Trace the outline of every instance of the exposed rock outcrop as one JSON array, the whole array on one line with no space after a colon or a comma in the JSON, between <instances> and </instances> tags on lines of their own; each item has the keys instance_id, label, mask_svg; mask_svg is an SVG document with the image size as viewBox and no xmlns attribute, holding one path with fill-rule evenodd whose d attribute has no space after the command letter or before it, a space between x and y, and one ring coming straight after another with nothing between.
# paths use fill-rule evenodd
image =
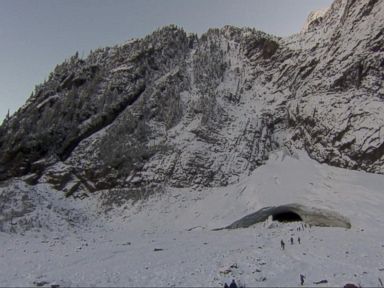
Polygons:
<instances>
[{"instance_id":1,"label":"exposed rock outcrop","mask_svg":"<svg viewBox=\"0 0 384 288\"><path fill-rule=\"evenodd\" d=\"M368 1L336 0L328 10L302 33L286 38L278 38L253 29L227 26L221 29L211 29L200 37L173 26L165 27L142 39L133 40L122 45L93 51L85 60L76 55L57 67L46 82L38 86L28 102L0 127L0 180L28 174L31 183L46 182L51 183L73 195L107 189L118 189L117 199L121 200L138 195L162 191L162 187L218 186L236 182L243 173L248 173L264 163L270 151L282 146L305 149L312 158L332 165L380 173L384 172L384 140L381 129L383 125L384 33L384 1Z\"/></svg>"}]
</instances>

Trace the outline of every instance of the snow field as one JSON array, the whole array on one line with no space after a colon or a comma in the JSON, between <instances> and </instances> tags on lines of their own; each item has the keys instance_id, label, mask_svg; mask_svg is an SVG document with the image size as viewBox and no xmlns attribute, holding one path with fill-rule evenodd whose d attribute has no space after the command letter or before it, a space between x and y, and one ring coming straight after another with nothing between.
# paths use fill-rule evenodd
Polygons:
<instances>
[{"instance_id":1,"label":"snow field","mask_svg":"<svg viewBox=\"0 0 384 288\"><path fill-rule=\"evenodd\" d=\"M117 207L102 215L97 216L99 212L94 198L75 201L51 197L41 188L34 191L55 202L54 207L65 206L68 210L81 207L88 220L66 229L60 217L50 217L49 229L41 228L17 234L0 232L0 281L2 286L32 286L38 284L68 286L152 286L220 286L234 279L248 287L261 286L296 286L300 284L300 273L306 276L304 284L308 286L327 287L343 286L347 283L360 284L364 287L380 286L379 279L384 279L384 252L382 208L384 201L381 189L384 183L384 176L335 168L319 164L300 152L292 157L281 151L273 154L267 164L254 171L252 175L242 178L237 184L226 187L207 189L169 189L168 193L155 196L145 202L130 203L125 207ZM350 219L352 225L351 229L324 227L305 227L303 231L301 222L283 223L268 221L243 229L215 231L210 229L224 226L265 206L284 204L288 202L334 210ZM280 248L280 240L285 241L285 251ZM313 284L326 279L327 283ZM289 243L292 236L295 244ZM299 236L302 244L296 243Z\"/></svg>"}]
</instances>

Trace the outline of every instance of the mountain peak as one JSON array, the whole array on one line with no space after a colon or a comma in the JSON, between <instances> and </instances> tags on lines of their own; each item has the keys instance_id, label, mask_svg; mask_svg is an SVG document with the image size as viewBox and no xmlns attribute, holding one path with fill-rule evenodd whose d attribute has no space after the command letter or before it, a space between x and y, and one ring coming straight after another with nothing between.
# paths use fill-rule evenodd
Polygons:
<instances>
[{"instance_id":1,"label":"mountain peak","mask_svg":"<svg viewBox=\"0 0 384 288\"><path fill-rule=\"evenodd\" d=\"M310 13L307 18L305 23L304 24L302 30L301 28L301 33L304 33L310 31L314 29L321 24L324 16L328 10L330 8L324 8L322 9L317 10L310 12Z\"/></svg>"},{"instance_id":2,"label":"mountain peak","mask_svg":"<svg viewBox=\"0 0 384 288\"><path fill-rule=\"evenodd\" d=\"M188 34L174 25L166 26L143 38L110 48L96 50L83 60L76 57L58 66L46 82L40 85L23 109L13 115L0 129L0 180L27 175L31 183L47 182L68 193L119 188L127 193L116 195L118 199L160 190L166 187L224 186L237 181L243 176L265 163L270 152L281 147L305 149L313 159L341 167L384 173L384 139L380 127L384 126L383 85L383 1L371 0L336 0L329 9L310 13L304 32L285 39L272 36L254 29L226 26L220 29L211 29L200 37Z\"/></svg>"}]
</instances>

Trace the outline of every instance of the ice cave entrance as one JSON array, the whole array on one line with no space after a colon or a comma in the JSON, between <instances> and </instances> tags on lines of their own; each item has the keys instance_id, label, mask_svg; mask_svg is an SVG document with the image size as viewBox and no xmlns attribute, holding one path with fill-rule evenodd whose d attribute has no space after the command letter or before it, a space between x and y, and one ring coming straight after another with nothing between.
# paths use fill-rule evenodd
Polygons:
<instances>
[{"instance_id":1,"label":"ice cave entrance","mask_svg":"<svg viewBox=\"0 0 384 288\"><path fill-rule=\"evenodd\" d=\"M302 221L302 218L298 214L291 211L287 211L285 212L277 213L272 215L272 220L274 221L285 222L293 222Z\"/></svg>"},{"instance_id":2,"label":"ice cave entrance","mask_svg":"<svg viewBox=\"0 0 384 288\"><path fill-rule=\"evenodd\" d=\"M349 219L334 211L317 207L312 207L296 203L287 204L278 206L271 206L265 207L253 213L247 215L227 226L219 228L213 229L214 230L230 229L245 228L258 223L265 221L270 217L275 221L284 222L292 222L301 221L312 226L329 227L340 227L349 229L351 226Z\"/></svg>"}]
</instances>

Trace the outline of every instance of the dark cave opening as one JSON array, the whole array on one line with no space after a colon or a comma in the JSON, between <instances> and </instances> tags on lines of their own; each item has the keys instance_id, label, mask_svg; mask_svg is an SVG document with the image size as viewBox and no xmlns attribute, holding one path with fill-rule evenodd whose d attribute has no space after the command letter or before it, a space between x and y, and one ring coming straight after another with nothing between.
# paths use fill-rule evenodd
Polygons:
<instances>
[{"instance_id":1,"label":"dark cave opening","mask_svg":"<svg viewBox=\"0 0 384 288\"><path fill-rule=\"evenodd\" d=\"M272 220L282 222L293 222L302 221L302 218L296 213L289 211L285 212L283 212L272 215Z\"/></svg>"}]
</instances>

